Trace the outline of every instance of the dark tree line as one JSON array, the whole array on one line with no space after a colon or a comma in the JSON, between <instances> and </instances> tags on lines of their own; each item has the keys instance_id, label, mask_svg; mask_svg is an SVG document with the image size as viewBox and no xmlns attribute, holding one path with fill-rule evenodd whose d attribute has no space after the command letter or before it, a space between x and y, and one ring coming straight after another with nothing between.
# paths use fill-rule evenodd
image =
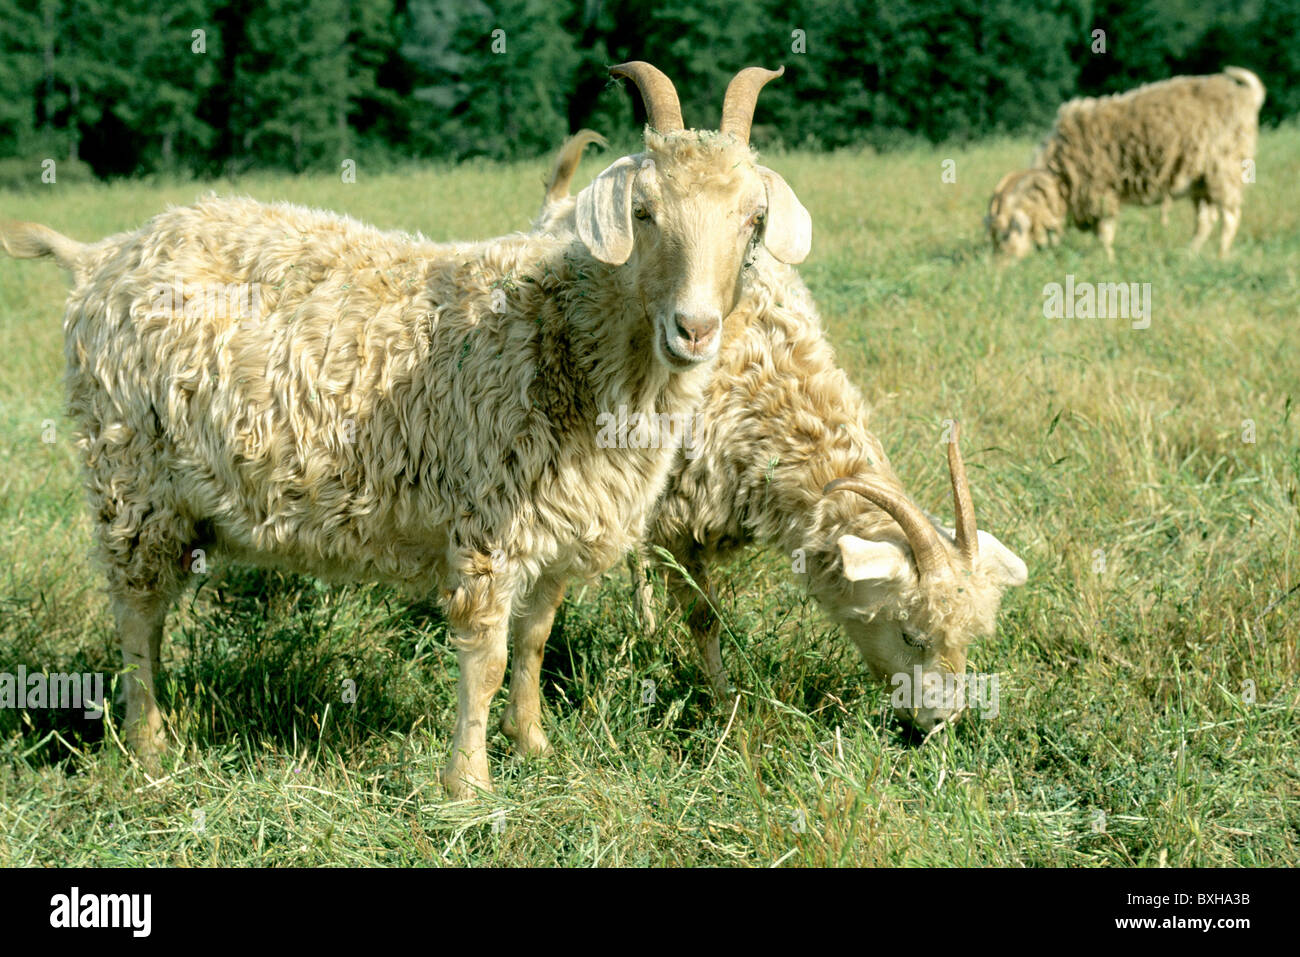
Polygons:
<instances>
[{"instance_id":1,"label":"dark tree line","mask_svg":"<svg viewBox=\"0 0 1300 957\"><path fill-rule=\"evenodd\" d=\"M761 100L755 141L825 148L861 143L881 148L911 140L944 141L1043 130L1063 98L1109 92L1178 73L1212 72L1232 63L1258 71L1269 90L1264 120L1275 123L1300 111L1300 0L654 0L199 0L0 0L0 162L38 168L42 158L83 161L99 176L171 173L203 176L254 169L337 169L346 158L375 167L414 159L531 156L549 151L568 132L586 124L612 133L641 121L640 104L607 80L606 65L633 58L652 60L677 81L688 125L714 126L727 79L743 64L787 65L787 78L768 87Z\"/></svg>"}]
</instances>

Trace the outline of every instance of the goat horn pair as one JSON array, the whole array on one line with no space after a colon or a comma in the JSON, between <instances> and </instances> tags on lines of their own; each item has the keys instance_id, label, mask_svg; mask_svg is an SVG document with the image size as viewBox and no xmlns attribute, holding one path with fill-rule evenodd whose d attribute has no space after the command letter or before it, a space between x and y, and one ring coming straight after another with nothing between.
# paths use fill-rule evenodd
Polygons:
<instances>
[{"instance_id":1,"label":"goat horn pair","mask_svg":"<svg viewBox=\"0 0 1300 957\"><path fill-rule=\"evenodd\" d=\"M912 550L919 575L923 579L950 574L952 567L947 551L937 531L924 513L908 498L897 489L868 479L854 478L839 478L826 485L822 493L828 495L839 490L853 491L883 510L893 518L902 529ZM956 543L963 560L972 567L978 555L978 538L972 500L963 461L958 447L959 429L954 423L948 450L948 463L956 516Z\"/></svg>"},{"instance_id":2,"label":"goat horn pair","mask_svg":"<svg viewBox=\"0 0 1300 957\"><path fill-rule=\"evenodd\" d=\"M664 73L645 61L631 61L611 68L610 73L616 77L631 79L636 85L646 106L650 126L660 132L676 132L684 128L679 99L672 83ZM748 142L754 110L759 92L766 83L784 74L784 66L775 71L753 66L740 71L730 82L725 92L720 132L733 134L743 142Z\"/></svg>"}]
</instances>

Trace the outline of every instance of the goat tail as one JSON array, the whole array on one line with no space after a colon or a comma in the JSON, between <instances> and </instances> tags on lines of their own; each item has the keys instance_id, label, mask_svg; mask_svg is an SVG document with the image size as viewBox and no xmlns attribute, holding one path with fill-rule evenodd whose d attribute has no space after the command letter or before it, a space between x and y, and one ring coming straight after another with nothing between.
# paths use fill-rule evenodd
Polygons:
<instances>
[{"instance_id":1,"label":"goat tail","mask_svg":"<svg viewBox=\"0 0 1300 957\"><path fill-rule=\"evenodd\" d=\"M1224 69L1224 74L1249 88L1254 97L1257 110L1263 103L1266 96L1266 90L1258 76L1251 71L1240 67L1230 66Z\"/></svg>"},{"instance_id":2,"label":"goat tail","mask_svg":"<svg viewBox=\"0 0 1300 957\"><path fill-rule=\"evenodd\" d=\"M29 222L6 221L0 223L0 246L11 256L18 259L28 259L52 256L61 268L73 272L78 268L87 246L61 234L43 225Z\"/></svg>"}]
</instances>

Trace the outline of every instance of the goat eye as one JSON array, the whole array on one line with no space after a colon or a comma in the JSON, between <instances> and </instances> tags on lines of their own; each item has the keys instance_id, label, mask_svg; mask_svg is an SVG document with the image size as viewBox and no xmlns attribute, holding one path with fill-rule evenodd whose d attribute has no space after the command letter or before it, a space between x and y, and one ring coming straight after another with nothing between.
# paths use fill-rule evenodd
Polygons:
<instances>
[{"instance_id":1,"label":"goat eye","mask_svg":"<svg viewBox=\"0 0 1300 957\"><path fill-rule=\"evenodd\" d=\"M643 221L651 219L649 211L643 206L636 206L633 210L633 214L636 219Z\"/></svg>"},{"instance_id":2,"label":"goat eye","mask_svg":"<svg viewBox=\"0 0 1300 957\"><path fill-rule=\"evenodd\" d=\"M754 228L757 229L762 227L765 221L765 212L760 210L752 215L750 218L749 225Z\"/></svg>"},{"instance_id":3,"label":"goat eye","mask_svg":"<svg viewBox=\"0 0 1300 957\"><path fill-rule=\"evenodd\" d=\"M903 630L902 635L904 642L911 647L919 649L925 649L929 647L930 641L928 637Z\"/></svg>"}]
</instances>

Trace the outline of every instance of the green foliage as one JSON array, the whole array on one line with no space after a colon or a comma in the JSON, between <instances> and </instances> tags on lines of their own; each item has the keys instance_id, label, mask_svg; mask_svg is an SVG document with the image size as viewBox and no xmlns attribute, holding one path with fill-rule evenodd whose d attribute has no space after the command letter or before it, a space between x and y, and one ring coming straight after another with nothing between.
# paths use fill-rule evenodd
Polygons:
<instances>
[{"instance_id":1,"label":"green foliage","mask_svg":"<svg viewBox=\"0 0 1300 957\"><path fill-rule=\"evenodd\" d=\"M1259 64L1258 72L1269 92L1264 109L1264 116L1274 121L1300 114L1300 42L1300 0L1262 0L1258 21L1249 26L1249 32L1241 31L1233 34L1237 41L1237 62L1247 66L1257 59Z\"/></svg>"},{"instance_id":2,"label":"green foliage","mask_svg":"<svg viewBox=\"0 0 1300 957\"><path fill-rule=\"evenodd\" d=\"M514 158L548 153L567 132L590 125L618 137L645 118L640 100L607 76L608 65L628 59L649 59L676 80L688 125L716 125L726 82L744 64L786 65L787 77L764 90L754 124L757 145L896 148L921 141L961 143L992 135L1041 135L1063 99L1118 91L1180 73L1208 73L1235 64L1256 70L1270 91L1262 116L1271 124L1300 113L1300 0L663 0L651 5L627 0L189 0L37 0L0 0L0 157L82 157L104 176L158 172L206 175L268 169L336 171L347 158L369 173L408 159ZM194 51L195 30L203 30L205 50Z\"/></svg>"},{"instance_id":3,"label":"green foliage","mask_svg":"<svg viewBox=\"0 0 1300 957\"><path fill-rule=\"evenodd\" d=\"M794 4L782 17L792 31L806 25L807 54L785 57L792 70L792 81L764 92L763 109L767 109L769 96L779 111L781 136L834 147L864 140L875 145L888 145L900 131L935 141L1030 129L1048 121L1059 103L1073 92L1074 69L1067 52L1067 38L1075 18L1067 11L1054 8L1027 11L1011 0L922 0L912 3L857 3L846 0L811 0Z\"/></svg>"},{"instance_id":4,"label":"green foliage","mask_svg":"<svg viewBox=\"0 0 1300 957\"><path fill-rule=\"evenodd\" d=\"M349 51L345 43L349 32L349 4L344 0L260 0L243 25L243 35L237 47L231 99L237 108L232 126L237 141L236 167L266 164L299 172L332 166L337 168L352 143L348 120L350 100Z\"/></svg>"},{"instance_id":5,"label":"green foliage","mask_svg":"<svg viewBox=\"0 0 1300 957\"><path fill-rule=\"evenodd\" d=\"M409 26L400 52L414 69L411 142L416 154L452 157L534 155L552 148L568 133L565 100L577 57L559 19L562 8L547 0L496 0L490 5L479 0L415 0L408 8Z\"/></svg>"},{"instance_id":6,"label":"green foliage","mask_svg":"<svg viewBox=\"0 0 1300 957\"><path fill-rule=\"evenodd\" d=\"M48 157L43 160L20 157L0 158L0 189L36 193L43 189L47 191L56 186L89 182L95 178L93 171L89 165L79 160ZM47 182L45 163L49 160L53 160L54 183Z\"/></svg>"},{"instance_id":7,"label":"green foliage","mask_svg":"<svg viewBox=\"0 0 1300 957\"><path fill-rule=\"evenodd\" d=\"M31 5L23 0L0 0L0 157L35 147L34 136L37 124L35 91L42 77L42 49L45 36L42 26L42 10L49 5L44 3L35 11L30 9Z\"/></svg>"}]
</instances>

